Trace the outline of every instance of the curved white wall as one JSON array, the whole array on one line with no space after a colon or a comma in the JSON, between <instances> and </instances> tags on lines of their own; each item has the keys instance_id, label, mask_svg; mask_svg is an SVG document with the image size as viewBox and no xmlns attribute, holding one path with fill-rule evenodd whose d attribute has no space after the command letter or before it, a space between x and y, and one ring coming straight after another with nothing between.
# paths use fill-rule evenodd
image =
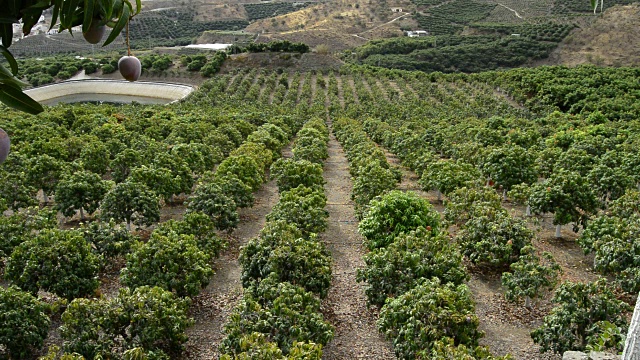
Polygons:
<instances>
[{"instance_id":1,"label":"curved white wall","mask_svg":"<svg viewBox=\"0 0 640 360\"><path fill-rule=\"evenodd\" d=\"M121 80L90 79L92 80L72 80L31 89L24 91L35 100L42 103L56 103L58 98L63 102L65 97L73 97L81 94L83 101L114 101L118 96L122 96L124 102L130 102L137 97L157 100L156 103L167 103L182 99L194 91L194 87L186 85L166 83L148 82L132 82Z\"/></svg>"}]
</instances>

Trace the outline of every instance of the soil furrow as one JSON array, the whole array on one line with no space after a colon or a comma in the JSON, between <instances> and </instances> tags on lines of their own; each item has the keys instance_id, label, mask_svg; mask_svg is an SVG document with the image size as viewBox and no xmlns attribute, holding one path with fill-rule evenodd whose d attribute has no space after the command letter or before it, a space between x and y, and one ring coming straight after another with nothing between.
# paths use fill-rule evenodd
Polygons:
<instances>
[{"instance_id":1,"label":"soil furrow","mask_svg":"<svg viewBox=\"0 0 640 360\"><path fill-rule=\"evenodd\" d=\"M325 165L324 174L326 182L325 189L328 198L329 224L322 238L333 257L333 277L328 296L323 302L323 314L336 328L335 338L323 348L323 359L395 359L391 345L378 332L376 326L377 313L367 307L363 285L356 282L356 269L363 266L362 256L365 252L362 243L362 239L357 232L358 223L355 216L353 205L348 201L352 187L348 170L348 162L340 146L332 133L329 143L329 160Z\"/></svg>"},{"instance_id":2,"label":"soil furrow","mask_svg":"<svg viewBox=\"0 0 640 360\"><path fill-rule=\"evenodd\" d=\"M229 238L230 245L215 262L215 268L216 272L207 288L194 298L190 315L195 319L195 324L186 331L189 339L185 347L184 359L215 359L219 358L218 346L224 337L222 329L234 307L242 297L241 267L238 261L239 249L250 239L257 236L259 232L264 226L266 216L279 199L275 181L270 181L254 194L256 200L253 207L239 210L241 220L237 228Z\"/></svg>"}]
</instances>

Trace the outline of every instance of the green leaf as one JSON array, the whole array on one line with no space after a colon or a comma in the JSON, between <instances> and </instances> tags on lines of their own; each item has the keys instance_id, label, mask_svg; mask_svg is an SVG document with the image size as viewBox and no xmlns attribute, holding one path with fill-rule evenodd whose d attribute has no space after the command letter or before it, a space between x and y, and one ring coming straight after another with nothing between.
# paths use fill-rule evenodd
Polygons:
<instances>
[{"instance_id":1,"label":"green leaf","mask_svg":"<svg viewBox=\"0 0 640 360\"><path fill-rule=\"evenodd\" d=\"M82 27L82 31L85 32L89 31L93 19L94 7L94 0L84 0L84 18Z\"/></svg>"},{"instance_id":2,"label":"green leaf","mask_svg":"<svg viewBox=\"0 0 640 360\"><path fill-rule=\"evenodd\" d=\"M13 25L11 24L6 24L6 23L0 25L0 30L2 39L2 43L5 48L11 47L10 46L12 42L13 30Z\"/></svg>"},{"instance_id":3,"label":"green leaf","mask_svg":"<svg viewBox=\"0 0 640 360\"><path fill-rule=\"evenodd\" d=\"M136 10L134 15L136 15L140 13L142 7L141 2L141 0L136 0Z\"/></svg>"},{"instance_id":4,"label":"green leaf","mask_svg":"<svg viewBox=\"0 0 640 360\"><path fill-rule=\"evenodd\" d=\"M12 72L14 76L17 75L18 71L18 65L16 61L12 55L4 46L0 46L0 53L2 53L8 62L11 68L11 72Z\"/></svg>"},{"instance_id":5,"label":"green leaf","mask_svg":"<svg viewBox=\"0 0 640 360\"><path fill-rule=\"evenodd\" d=\"M29 85L25 83L14 77L12 73L1 64L0 65L0 83L1 83L5 85L11 86L19 90L24 86L25 86Z\"/></svg>"},{"instance_id":6,"label":"green leaf","mask_svg":"<svg viewBox=\"0 0 640 360\"><path fill-rule=\"evenodd\" d=\"M59 16L60 10L62 6L62 1L64 0L54 0L54 4L53 8L52 19L51 24L49 29L50 31L57 22Z\"/></svg>"},{"instance_id":7,"label":"green leaf","mask_svg":"<svg viewBox=\"0 0 640 360\"><path fill-rule=\"evenodd\" d=\"M129 6L123 6L122 13L119 18L109 36L105 42L104 41L103 47L108 45L115 40L118 35L129 21L130 11Z\"/></svg>"},{"instance_id":8,"label":"green leaf","mask_svg":"<svg viewBox=\"0 0 640 360\"><path fill-rule=\"evenodd\" d=\"M68 29L70 30L73 25L73 20L75 11L78 6L80 0L70 0L66 1L63 1L63 5L61 10L62 10L60 15L61 21L61 27L64 29Z\"/></svg>"},{"instance_id":9,"label":"green leaf","mask_svg":"<svg viewBox=\"0 0 640 360\"><path fill-rule=\"evenodd\" d=\"M7 85L0 86L0 101L13 108L22 111L32 114L37 114L44 111L43 107L37 102L30 97L19 90Z\"/></svg>"}]
</instances>

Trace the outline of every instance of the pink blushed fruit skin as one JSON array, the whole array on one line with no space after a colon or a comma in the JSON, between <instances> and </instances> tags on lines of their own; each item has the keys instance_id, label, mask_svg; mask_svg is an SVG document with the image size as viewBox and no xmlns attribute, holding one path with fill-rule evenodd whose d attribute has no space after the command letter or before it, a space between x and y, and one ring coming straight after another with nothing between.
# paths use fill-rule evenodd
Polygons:
<instances>
[{"instance_id":1,"label":"pink blushed fruit skin","mask_svg":"<svg viewBox=\"0 0 640 360\"><path fill-rule=\"evenodd\" d=\"M3 163L6 159L9 153L10 149L10 140L8 134L2 129L0 129L0 164Z\"/></svg>"},{"instance_id":2,"label":"pink blushed fruit skin","mask_svg":"<svg viewBox=\"0 0 640 360\"><path fill-rule=\"evenodd\" d=\"M118 62L118 68L122 76L127 80L132 82L138 80L141 74L141 64L138 58L134 56L122 56Z\"/></svg>"},{"instance_id":3,"label":"pink blushed fruit skin","mask_svg":"<svg viewBox=\"0 0 640 360\"><path fill-rule=\"evenodd\" d=\"M99 43L102 39L106 31L106 25L98 25L98 20L93 20L88 31L83 33L84 38L88 43L95 44Z\"/></svg>"}]
</instances>

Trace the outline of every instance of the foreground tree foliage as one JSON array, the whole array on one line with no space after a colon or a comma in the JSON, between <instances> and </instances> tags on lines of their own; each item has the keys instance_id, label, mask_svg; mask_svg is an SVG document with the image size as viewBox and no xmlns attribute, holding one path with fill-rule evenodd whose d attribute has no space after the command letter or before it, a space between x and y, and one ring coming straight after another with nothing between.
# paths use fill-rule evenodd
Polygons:
<instances>
[{"instance_id":1,"label":"foreground tree foliage","mask_svg":"<svg viewBox=\"0 0 640 360\"><path fill-rule=\"evenodd\" d=\"M126 288L120 289L118 295L112 299L103 298L95 300L77 299L71 302L62 316L61 334L63 341L63 349L69 353L77 353L88 359L93 359L97 356L105 358L122 358L125 352L139 347L148 358L165 359L176 356L183 350L183 344L188 340L184 330L193 323L187 316L189 300L176 298L174 294L160 288L143 286L133 290Z\"/></svg>"},{"instance_id":2,"label":"foreground tree foliage","mask_svg":"<svg viewBox=\"0 0 640 360\"><path fill-rule=\"evenodd\" d=\"M99 287L99 281L97 277L101 259L93 253L90 245L86 241L80 232L72 230L47 229L17 246L8 260L4 276L14 284L35 295L40 289L54 293L59 296L68 300L92 294Z\"/></svg>"},{"instance_id":3,"label":"foreground tree foliage","mask_svg":"<svg viewBox=\"0 0 640 360\"><path fill-rule=\"evenodd\" d=\"M375 249L364 256L365 268L357 270L357 281L367 281L365 290L369 303L382 306L387 298L394 298L414 288L423 279L439 278L442 283L453 283L457 285L469 279L462 262L462 256L446 234L442 233L434 235L432 231L427 230L423 227L419 227L414 231L398 235L391 244L383 248Z\"/></svg>"},{"instance_id":4,"label":"foreground tree foliage","mask_svg":"<svg viewBox=\"0 0 640 360\"><path fill-rule=\"evenodd\" d=\"M422 198L413 192L406 192L393 190L372 200L369 206L369 209L360 223L358 229L359 233L365 237L367 247L371 250L384 247L392 243L396 237L403 232L407 233L421 227L435 234L438 232L440 224L440 215L426 199Z\"/></svg>"},{"instance_id":5,"label":"foreground tree foliage","mask_svg":"<svg viewBox=\"0 0 640 360\"><path fill-rule=\"evenodd\" d=\"M40 348L48 334L50 323L50 319L48 315L50 308L46 303L40 301L27 292L25 292L14 286L7 287L9 288L0 287L0 357L10 359L26 359L31 358L33 352Z\"/></svg>"},{"instance_id":6,"label":"foreground tree foliage","mask_svg":"<svg viewBox=\"0 0 640 360\"><path fill-rule=\"evenodd\" d=\"M623 301L617 300L615 296L607 286L605 279L601 279L596 282L590 283L578 283L566 282L560 285L556 291L552 300L556 305L544 319L543 325L531 333L532 340L541 346L541 352L552 350L557 353L561 353L571 350L584 350L590 344L596 344L604 328L603 323L608 322L626 330L627 324L624 312L632 310L630 306ZM616 344L620 343L617 339L613 339Z\"/></svg>"},{"instance_id":7,"label":"foreground tree foliage","mask_svg":"<svg viewBox=\"0 0 640 360\"><path fill-rule=\"evenodd\" d=\"M396 355L400 359L415 359L419 352L432 349L437 341L441 340L445 337L452 337L455 343L473 347L478 346L478 341L484 334L478 330L479 321L475 313L474 305L470 291L466 285L443 284L436 278L432 280L425 280L414 288L393 300L387 302L380 312L380 317L378 321L378 328L386 337L392 341Z\"/></svg>"},{"instance_id":8,"label":"foreground tree foliage","mask_svg":"<svg viewBox=\"0 0 640 360\"><path fill-rule=\"evenodd\" d=\"M148 242L136 244L132 252L128 254L126 266L121 272L121 280L123 284L132 288L143 286L157 286L166 290L175 292L180 297L197 295L208 283L213 271L209 264L211 257L200 249L193 235L180 235L170 232L166 235L154 232Z\"/></svg>"}]
</instances>

